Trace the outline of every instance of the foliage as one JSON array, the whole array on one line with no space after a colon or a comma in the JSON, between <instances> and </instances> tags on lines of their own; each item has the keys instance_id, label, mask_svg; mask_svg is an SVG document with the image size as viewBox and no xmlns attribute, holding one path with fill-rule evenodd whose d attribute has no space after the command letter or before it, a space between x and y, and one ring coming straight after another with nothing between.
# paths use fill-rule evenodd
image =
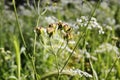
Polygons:
<instances>
[{"instance_id":1,"label":"foliage","mask_svg":"<svg viewBox=\"0 0 120 80\"><path fill-rule=\"evenodd\" d=\"M119 62L120 54L120 35L119 37L120 29L120 8L119 4L120 4L118 0L105 0L96 2L93 0L87 1L89 0L60 0L60 2L55 3L49 0L43 1L41 5L31 6L26 3L27 7L19 6L19 8L14 7L14 11L6 9L9 6L4 5L4 1L2 0L0 2L0 61L0 80L83 80L87 79L92 80L103 80L101 79L110 80L120 80L120 60ZM12 4L15 5L14 0Z\"/></svg>"}]
</instances>

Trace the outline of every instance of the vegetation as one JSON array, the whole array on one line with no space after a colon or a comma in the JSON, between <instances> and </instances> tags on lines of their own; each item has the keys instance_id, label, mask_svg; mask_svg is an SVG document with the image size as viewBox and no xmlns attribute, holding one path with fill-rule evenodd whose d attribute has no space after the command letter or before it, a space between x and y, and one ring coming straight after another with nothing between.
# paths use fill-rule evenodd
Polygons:
<instances>
[{"instance_id":1,"label":"vegetation","mask_svg":"<svg viewBox=\"0 0 120 80\"><path fill-rule=\"evenodd\" d=\"M30 7L29 0L28 0L25 7L21 6L17 7L15 5L15 0L12 0L13 10L8 9L8 6L4 5L4 0L1 0L0 3L0 57L0 80L119 80L120 78L120 4L118 0L105 0L101 1L101 0L96 1L92 0L60 0L57 2L46 0L39 4L40 0L38 0L38 5L37 3Z\"/></svg>"}]
</instances>

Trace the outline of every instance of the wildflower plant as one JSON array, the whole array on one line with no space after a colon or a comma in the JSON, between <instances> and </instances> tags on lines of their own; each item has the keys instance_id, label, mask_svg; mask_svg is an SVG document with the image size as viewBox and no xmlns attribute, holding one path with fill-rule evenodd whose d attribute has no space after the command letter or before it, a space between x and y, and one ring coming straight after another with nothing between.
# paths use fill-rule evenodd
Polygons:
<instances>
[{"instance_id":1,"label":"wildflower plant","mask_svg":"<svg viewBox=\"0 0 120 80\"><path fill-rule=\"evenodd\" d=\"M15 0L13 0L14 9L13 11L5 10L4 7L4 0L0 0L0 5L1 16L0 29L0 79L5 80L18 80L16 79L23 80L94 80L103 80L101 79L110 80L119 80L120 76L120 67L119 56L120 52L119 45L120 40L119 35L119 21L118 15L120 11L116 4L117 0L113 1L114 0L107 0L103 1L99 0L95 1L96 0L61 0L53 5L55 0L39 0L37 5L34 2L35 6L30 6L29 0L26 1L28 2L25 7L16 8Z\"/></svg>"},{"instance_id":2,"label":"wildflower plant","mask_svg":"<svg viewBox=\"0 0 120 80\"><path fill-rule=\"evenodd\" d=\"M80 19L77 19L77 24L81 27L88 27L86 29L91 30L96 30L97 29L99 34L104 34L104 32L102 26L97 22L96 18L92 17L90 21L89 20L87 16L81 16ZM86 25L88 24L88 26ZM88 23L88 22L89 22L90 23Z\"/></svg>"},{"instance_id":3,"label":"wildflower plant","mask_svg":"<svg viewBox=\"0 0 120 80\"><path fill-rule=\"evenodd\" d=\"M83 21L81 21L77 20L77 24L79 27L78 31L80 32L80 34L76 34L74 30L74 27L72 27L68 24L64 22L60 21L55 23L50 23L52 24L47 25L47 27L37 27L35 28L35 32L36 32L40 41L40 43L43 47L44 54L51 54L55 56L55 65L58 72L58 79L60 75L60 74L63 70L66 65L67 64L66 61L62 61L67 59L65 59L69 53L69 55L73 54L73 55L77 54L75 49L76 48L72 47L72 46L79 43L76 43L76 38L77 40L80 36L81 38L79 39L84 39L88 36L83 36L84 34L86 35L87 33L88 32L84 32L79 31L79 29L82 29L83 26L86 27L85 23L86 24L88 24L88 25L89 26L85 29L96 31L94 30L98 30L98 35L102 33L103 34L104 32L101 26L97 23L95 18L91 18L90 24L89 25L88 23L88 19L82 16L81 20ZM73 41L74 42L73 44L69 43ZM67 60L71 57L69 56ZM83 23L84 25L82 25ZM90 30L89 32L91 32ZM77 49L79 49L78 47ZM63 65L64 67L62 67ZM84 47L83 48L84 50ZM61 56L63 57L60 57Z\"/></svg>"},{"instance_id":4,"label":"wildflower plant","mask_svg":"<svg viewBox=\"0 0 120 80\"><path fill-rule=\"evenodd\" d=\"M72 46L75 45L76 42L75 41L76 37L74 40L74 34L75 36L74 29L70 26L68 26L70 25L61 21L60 22L52 23L48 25L49 26L45 28L43 27L36 27L35 29L35 33L36 33L38 38L39 38L41 46L42 46L43 53L41 54L49 54L49 58L50 56L50 54L54 56L55 61L53 62L55 62L53 66L55 66L57 71L58 71L58 80L59 78L59 77L62 72L64 67L62 66L65 66L67 58L66 60L67 56L69 60L69 57L66 55L76 54L75 50L74 52L73 50L74 50Z\"/></svg>"},{"instance_id":5,"label":"wildflower plant","mask_svg":"<svg viewBox=\"0 0 120 80\"><path fill-rule=\"evenodd\" d=\"M45 28L43 27L37 27L36 26L35 31L40 39L40 42L41 40L43 47L45 45L49 47L47 49L51 48L52 50L52 47L54 51L52 52L57 53L57 49L60 49L64 44L64 47L66 43L67 44L66 48L67 47L70 40L72 40L72 34L73 36L71 29L70 31L71 27L66 24L62 23L64 22L59 22L57 23L52 23L48 25L49 26Z\"/></svg>"}]
</instances>

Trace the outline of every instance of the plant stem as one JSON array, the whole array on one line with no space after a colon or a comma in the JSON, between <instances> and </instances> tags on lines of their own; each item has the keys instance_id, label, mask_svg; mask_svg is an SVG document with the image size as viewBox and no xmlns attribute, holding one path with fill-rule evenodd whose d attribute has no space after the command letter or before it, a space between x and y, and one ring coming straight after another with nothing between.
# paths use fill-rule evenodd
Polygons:
<instances>
[{"instance_id":1,"label":"plant stem","mask_svg":"<svg viewBox=\"0 0 120 80\"><path fill-rule=\"evenodd\" d=\"M91 60L89 58L89 62L93 73L93 75L95 78L95 80L98 80L98 76L96 72L93 67Z\"/></svg>"},{"instance_id":2,"label":"plant stem","mask_svg":"<svg viewBox=\"0 0 120 80\"><path fill-rule=\"evenodd\" d=\"M33 47L34 45L33 50L33 55L32 62L34 75L34 79L38 80L37 76L37 72L35 67L36 55L36 43L37 35L35 32L34 41ZM44 15L46 11L47 10L43 11L40 15L39 13L38 18L36 22L36 26L37 28L39 24L39 20L42 14L43 15Z\"/></svg>"},{"instance_id":3,"label":"plant stem","mask_svg":"<svg viewBox=\"0 0 120 80\"><path fill-rule=\"evenodd\" d=\"M59 66L58 57L56 53L54 53L52 43L51 42L51 38L49 38L50 45L52 50L53 55L55 56L55 60L58 73L58 77L59 75ZM57 49L59 50L61 48ZM58 78L58 80L59 80L59 79ZM57 52L58 52L58 51L57 51Z\"/></svg>"},{"instance_id":4,"label":"plant stem","mask_svg":"<svg viewBox=\"0 0 120 80\"><path fill-rule=\"evenodd\" d=\"M37 36L35 32L34 40L34 44L33 55L32 62L33 66L34 78L34 79L39 80L37 78L37 74L35 66L35 62L36 58L35 60L36 48L36 36Z\"/></svg>"},{"instance_id":5,"label":"plant stem","mask_svg":"<svg viewBox=\"0 0 120 80\"><path fill-rule=\"evenodd\" d=\"M60 50L63 44L64 43L62 43L59 49L58 48L56 55L57 53L57 57L58 55ZM68 44L68 41L65 46L60 53L62 53L66 48ZM60 71L58 69L58 80L59 80L60 76ZM57 62L58 62L58 61L57 60ZM58 64L58 66L59 66L59 65Z\"/></svg>"},{"instance_id":6,"label":"plant stem","mask_svg":"<svg viewBox=\"0 0 120 80\"><path fill-rule=\"evenodd\" d=\"M19 46L20 48L19 43L16 37L14 35L13 40L14 45L15 49L16 57L17 68L17 72L18 80L20 80L20 76L21 74L20 69L21 71L21 61L20 54L20 50Z\"/></svg>"},{"instance_id":7,"label":"plant stem","mask_svg":"<svg viewBox=\"0 0 120 80\"><path fill-rule=\"evenodd\" d=\"M80 41L83 36L84 35L86 35L84 34L81 36L80 36L74 48L70 54L64 65L60 71L60 74L62 72L65 67L68 63L70 59L78 45ZM96 5L93 11L91 11L91 16L90 14L89 20L86 26L87 27L88 26L91 19L91 18L95 12L100 3L101 0L99 0L99 1Z\"/></svg>"},{"instance_id":8,"label":"plant stem","mask_svg":"<svg viewBox=\"0 0 120 80\"><path fill-rule=\"evenodd\" d=\"M14 11L16 19L18 26L19 31L23 42L24 46L27 47L24 39L22 31L20 27L20 24L19 24L17 12L15 4L15 0L12 0L13 5L14 7Z\"/></svg>"},{"instance_id":9,"label":"plant stem","mask_svg":"<svg viewBox=\"0 0 120 80\"><path fill-rule=\"evenodd\" d=\"M45 80L50 77L55 76L57 76L58 71L51 71L53 72L48 72L48 73L42 76L41 75L41 80ZM63 70L63 72L61 72L61 76L62 75L74 76L75 75L71 72L67 70Z\"/></svg>"},{"instance_id":10,"label":"plant stem","mask_svg":"<svg viewBox=\"0 0 120 80\"><path fill-rule=\"evenodd\" d=\"M68 63L71 57L78 45L82 37L81 35L77 42L74 48L70 54L64 65L60 71L60 74L62 72L65 67Z\"/></svg>"},{"instance_id":11,"label":"plant stem","mask_svg":"<svg viewBox=\"0 0 120 80\"><path fill-rule=\"evenodd\" d=\"M107 75L105 79L106 80L107 80L108 76L109 78L110 73L118 60L119 60L119 56L118 59L117 57L113 64L111 68L110 69L110 70Z\"/></svg>"}]
</instances>

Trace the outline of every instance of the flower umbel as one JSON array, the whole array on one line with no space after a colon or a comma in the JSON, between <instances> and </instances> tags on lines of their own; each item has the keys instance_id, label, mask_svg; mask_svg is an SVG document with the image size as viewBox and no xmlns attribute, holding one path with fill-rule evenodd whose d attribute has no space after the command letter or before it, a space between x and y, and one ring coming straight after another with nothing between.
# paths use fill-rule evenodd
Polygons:
<instances>
[{"instance_id":1,"label":"flower umbel","mask_svg":"<svg viewBox=\"0 0 120 80\"><path fill-rule=\"evenodd\" d=\"M98 33L100 34L104 34L104 32L102 26L97 22L96 18L92 17L90 21L89 20L89 18L85 16L81 16L80 19L77 19L77 24L82 27L87 27L87 29L91 29L90 30L94 29L98 29ZM88 24L88 26L86 25ZM89 22L89 25L88 23Z\"/></svg>"}]
</instances>

